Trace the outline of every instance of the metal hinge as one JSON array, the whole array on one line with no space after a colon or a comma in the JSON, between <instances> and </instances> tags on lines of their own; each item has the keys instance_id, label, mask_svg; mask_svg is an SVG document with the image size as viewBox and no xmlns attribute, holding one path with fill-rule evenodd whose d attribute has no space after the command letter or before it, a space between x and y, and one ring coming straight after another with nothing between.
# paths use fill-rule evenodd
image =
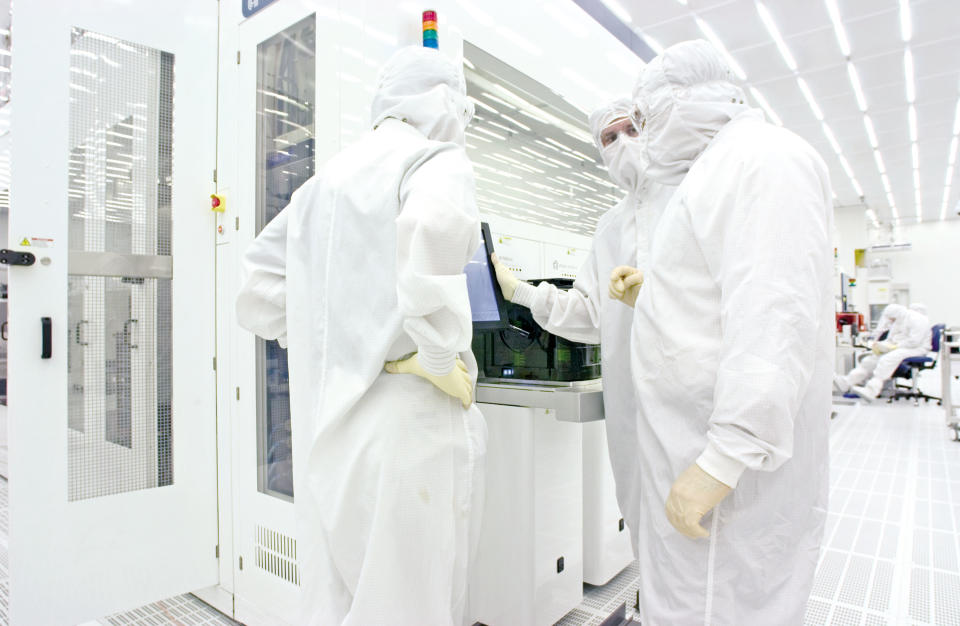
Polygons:
<instances>
[{"instance_id":1,"label":"metal hinge","mask_svg":"<svg viewBox=\"0 0 960 626\"><path fill-rule=\"evenodd\" d=\"M213 182L215 183L219 182L217 180L217 170L216 167L213 171Z\"/></svg>"},{"instance_id":2,"label":"metal hinge","mask_svg":"<svg viewBox=\"0 0 960 626\"><path fill-rule=\"evenodd\" d=\"M237 63L239 66L240 62L241 54L239 50L237 52Z\"/></svg>"},{"instance_id":3,"label":"metal hinge","mask_svg":"<svg viewBox=\"0 0 960 626\"><path fill-rule=\"evenodd\" d=\"M236 398L239 402L240 398L240 388L238 387L236 387Z\"/></svg>"},{"instance_id":4,"label":"metal hinge","mask_svg":"<svg viewBox=\"0 0 960 626\"><path fill-rule=\"evenodd\" d=\"M216 357L213 357L213 370L216 371L217 369L217 361Z\"/></svg>"},{"instance_id":5,"label":"metal hinge","mask_svg":"<svg viewBox=\"0 0 960 626\"><path fill-rule=\"evenodd\" d=\"M220 557L220 547L218 543L215 547L215 556L218 560Z\"/></svg>"},{"instance_id":6,"label":"metal hinge","mask_svg":"<svg viewBox=\"0 0 960 626\"><path fill-rule=\"evenodd\" d=\"M239 217L236 217L235 220L235 230L239 231Z\"/></svg>"},{"instance_id":7,"label":"metal hinge","mask_svg":"<svg viewBox=\"0 0 960 626\"><path fill-rule=\"evenodd\" d=\"M241 555L239 558L239 569L242 570L243 570L243 559Z\"/></svg>"}]
</instances>

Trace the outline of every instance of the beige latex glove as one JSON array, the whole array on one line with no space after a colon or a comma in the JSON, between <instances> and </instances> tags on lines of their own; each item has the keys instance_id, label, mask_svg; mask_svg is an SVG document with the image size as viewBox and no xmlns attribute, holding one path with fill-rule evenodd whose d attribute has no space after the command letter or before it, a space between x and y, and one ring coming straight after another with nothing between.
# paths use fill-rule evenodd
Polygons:
<instances>
[{"instance_id":1,"label":"beige latex glove","mask_svg":"<svg viewBox=\"0 0 960 626\"><path fill-rule=\"evenodd\" d=\"M880 341L874 343L872 347L873 353L879 356L886 353L891 351L897 348L897 344L893 343L889 341Z\"/></svg>"},{"instance_id":2,"label":"beige latex glove","mask_svg":"<svg viewBox=\"0 0 960 626\"><path fill-rule=\"evenodd\" d=\"M711 476L695 463L690 466L677 478L673 484L665 506L666 515L671 524L682 534L691 538L709 537L709 532L700 525L701 518L712 510L732 491L730 487Z\"/></svg>"},{"instance_id":3,"label":"beige latex glove","mask_svg":"<svg viewBox=\"0 0 960 626\"><path fill-rule=\"evenodd\" d=\"M418 353L406 359L385 363L384 370L392 374L412 374L427 380L439 389L448 395L460 399L465 409L472 404L473 385L471 378L463 361L457 357L453 369L447 374L443 376L435 376L425 371L419 362Z\"/></svg>"},{"instance_id":4,"label":"beige latex glove","mask_svg":"<svg viewBox=\"0 0 960 626\"><path fill-rule=\"evenodd\" d=\"M521 281L505 266L501 262L496 254L492 254L491 258L496 274L497 279L504 297L511 302L517 286Z\"/></svg>"},{"instance_id":5,"label":"beige latex glove","mask_svg":"<svg viewBox=\"0 0 960 626\"><path fill-rule=\"evenodd\" d=\"M628 266L618 266L612 271L609 287L609 295L612 299L619 300L626 304L632 308L634 307L641 287L643 283L643 272L639 269Z\"/></svg>"}]
</instances>

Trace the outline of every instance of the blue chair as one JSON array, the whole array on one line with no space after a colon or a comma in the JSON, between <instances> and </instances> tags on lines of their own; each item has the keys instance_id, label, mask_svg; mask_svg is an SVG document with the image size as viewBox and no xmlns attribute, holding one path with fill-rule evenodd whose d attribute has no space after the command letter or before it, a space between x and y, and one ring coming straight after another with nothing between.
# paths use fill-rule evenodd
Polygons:
<instances>
[{"instance_id":1,"label":"blue chair","mask_svg":"<svg viewBox=\"0 0 960 626\"><path fill-rule=\"evenodd\" d=\"M903 360L893 375L894 383L893 393L888 400L888 402L902 398L913 398L916 405L920 405L918 400L922 399L926 402L936 400L938 405L943 404L940 398L923 393L919 388L919 379L921 371L933 369L937 362L937 357L921 356L917 357L909 357ZM931 350L935 355L939 355L941 339L945 324L937 324L932 327L932 341ZM907 385L901 384L898 380L907 380L911 383Z\"/></svg>"}]
</instances>

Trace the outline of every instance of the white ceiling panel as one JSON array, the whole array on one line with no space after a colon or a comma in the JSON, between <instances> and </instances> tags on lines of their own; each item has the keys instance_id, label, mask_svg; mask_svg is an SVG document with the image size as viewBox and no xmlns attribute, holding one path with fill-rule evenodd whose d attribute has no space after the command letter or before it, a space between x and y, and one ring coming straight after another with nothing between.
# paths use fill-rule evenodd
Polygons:
<instances>
[{"instance_id":1,"label":"white ceiling panel","mask_svg":"<svg viewBox=\"0 0 960 626\"><path fill-rule=\"evenodd\" d=\"M960 7L956 0L923 0L912 2L913 12L913 29L915 39L919 41L936 41L942 39L954 39L960 31Z\"/></svg>"},{"instance_id":2,"label":"white ceiling panel","mask_svg":"<svg viewBox=\"0 0 960 626\"><path fill-rule=\"evenodd\" d=\"M802 76L808 83L822 110L828 123L832 120L859 111L855 97L850 84L845 64L811 72Z\"/></svg>"},{"instance_id":3,"label":"white ceiling panel","mask_svg":"<svg viewBox=\"0 0 960 626\"><path fill-rule=\"evenodd\" d=\"M782 35L792 46L794 37L813 31L829 29L831 23L824 3L807 1L803 2L776 0L766 0L765 4L773 17ZM740 9L747 13L757 14L751 2ZM766 30L760 25L760 37L769 40ZM830 41L835 52L837 47L832 34ZM793 49L795 57L798 51Z\"/></svg>"},{"instance_id":4,"label":"white ceiling panel","mask_svg":"<svg viewBox=\"0 0 960 626\"><path fill-rule=\"evenodd\" d=\"M744 70L750 83L762 90L769 83L787 75L789 72L779 53L775 44L771 40L767 42L741 50L736 55L737 60Z\"/></svg>"},{"instance_id":5,"label":"white ceiling panel","mask_svg":"<svg viewBox=\"0 0 960 626\"><path fill-rule=\"evenodd\" d=\"M899 14L896 0L883 0L872 3L878 7L884 7L882 11L872 13L857 19L847 19L844 13L844 5L840 2L840 9L851 45L851 56L852 60L863 59L896 51L902 51L903 44L900 38L900 29ZM843 61L838 50L838 61ZM813 2L818 0L807 0Z\"/></svg>"},{"instance_id":6,"label":"white ceiling panel","mask_svg":"<svg viewBox=\"0 0 960 626\"><path fill-rule=\"evenodd\" d=\"M698 11L698 15L707 22L720 38L729 50L738 50L770 42L771 40L754 6L753 0L736 0L731 3Z\"/></svg>"},{"instance_id":7,"label":"white ceiling panel","mask_svg":"<svg viewBox=\"0 0 960 626\"><path fill-rule=\"evenodd\" d=\"M787 43L800 68L807 68L812 69L830 67L834 67L843 62L833 29L828 21L816 29L807 31L788 38ZM785 71L785 67L781 62L781 66Z\"/></svg>"}]
</instances>

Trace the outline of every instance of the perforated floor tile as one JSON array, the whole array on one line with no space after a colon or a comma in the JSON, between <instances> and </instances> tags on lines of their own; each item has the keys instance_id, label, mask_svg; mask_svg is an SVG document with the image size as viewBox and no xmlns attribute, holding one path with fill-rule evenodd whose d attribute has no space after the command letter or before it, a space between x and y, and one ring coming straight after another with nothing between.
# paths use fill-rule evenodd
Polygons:
<instances>
[{"instance_id":1,"label":"perforated floor tile","mask_svg":"<svg viewBox=\"0 0 960 626\"><path fill-rule=\"evenodd\" d=\"M944 424L943 410L932 405L917 407L907 403L843 406L831 426L831 493L824 545L805 620L806 625L837 625L878 626L886 624L941 625L960 625L960 443L954 443Z\"/></svg>"},{"instance_id":2,"label":"perforated floor tile","mask_svg":"<svg viewBox=\"0 0 960 626\"><path fill-rule=\"evenodd\" d=\"M639 588L639 574L637 565L635 561L604 586L584 585L584 596L580 606L558 622L556 626L593 626L601 623L622 605L626 605L628 617L633 615L637 589Z\"/></svg>"},{"instance_id":3,"label":"perforated floor tile","mask_svg":"<svg viewBox=\"0 0 960 626\"><path fill-rule=\"evenodd\" d=\"M909 624L916 626L960 626L960 443L953 442L943 423L943 413L938 407L903 405L840 406L831 431L831 498L824 545L804 624L809 625L879 626ZM127 613L108 616L98 622L102 625L234 625L238 624L189 594L158 602ZM639 580L635 563L603 587L586 586L583 604L560 621L561 626L596 626L623 603L630 617ZM8 515L7 480L0 478L0 626L7 625L9 582L7 541Z\"/></svg>"}]
</instances>

